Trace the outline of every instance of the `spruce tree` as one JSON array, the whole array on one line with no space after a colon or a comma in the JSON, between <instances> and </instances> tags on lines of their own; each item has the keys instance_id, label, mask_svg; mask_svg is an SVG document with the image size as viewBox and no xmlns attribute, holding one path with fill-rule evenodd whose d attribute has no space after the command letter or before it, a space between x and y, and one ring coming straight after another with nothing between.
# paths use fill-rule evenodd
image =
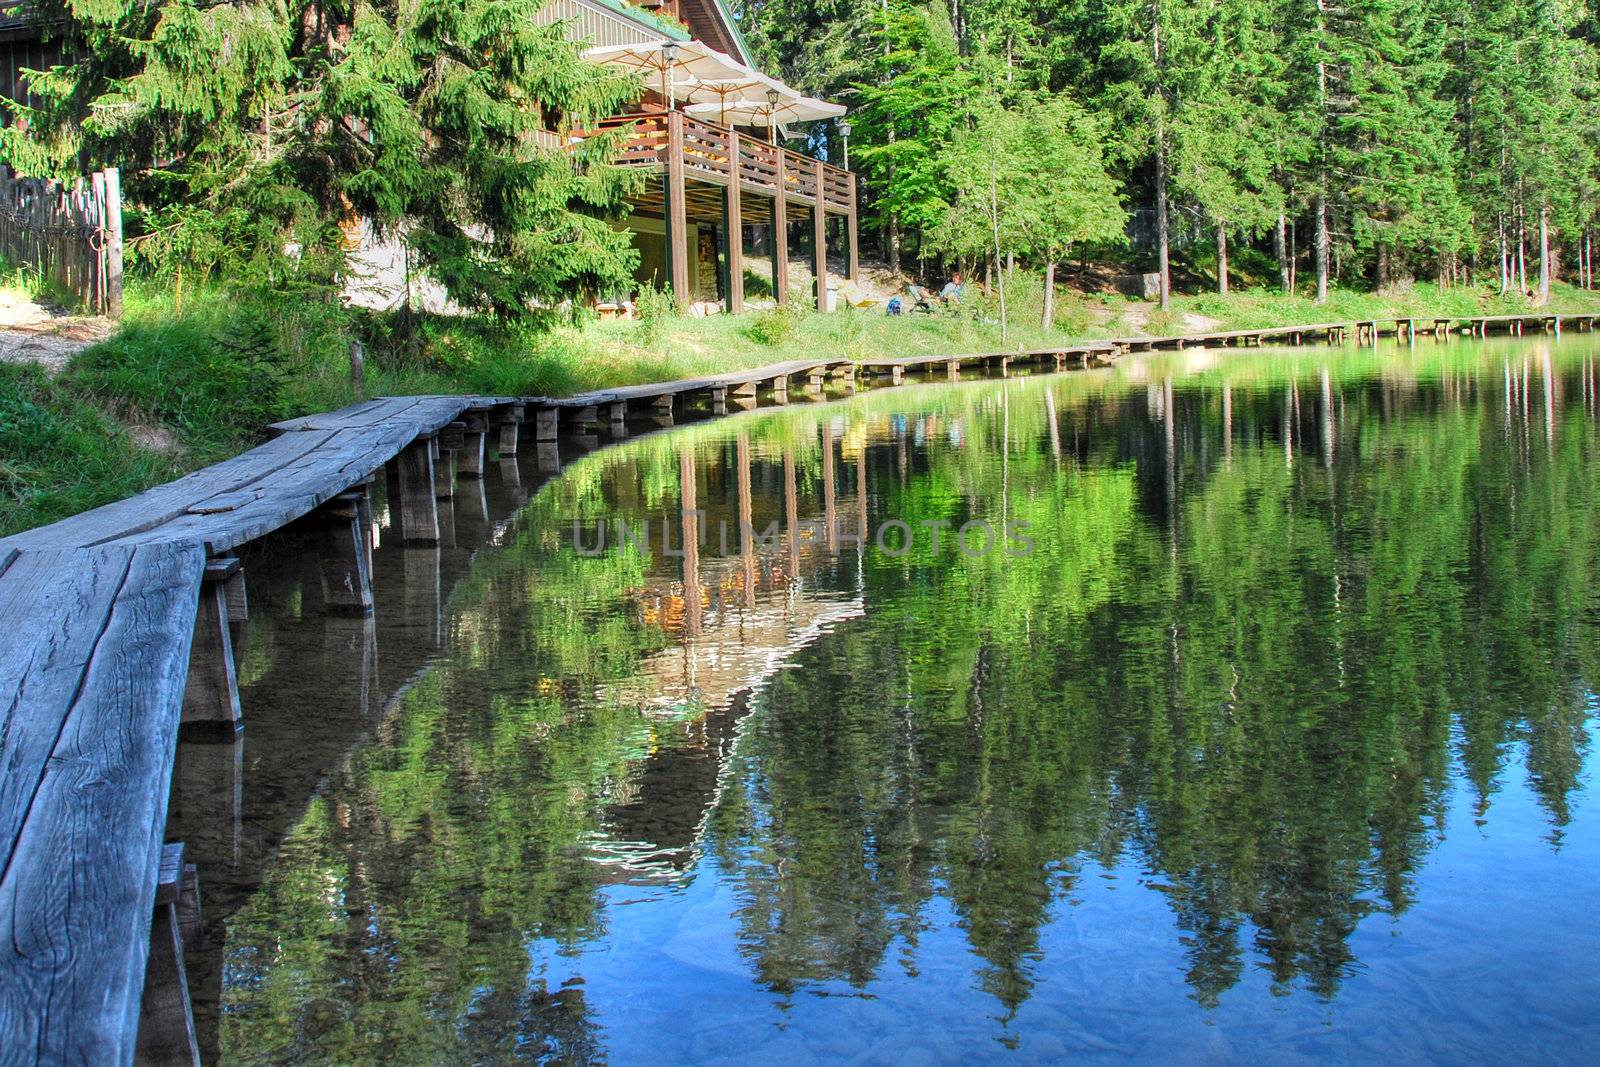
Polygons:
<instances>
[{"instance_id":1,"label":"spruce tree","mask_svg":"<svg viewBox=\"0 0 1600 1067\"><path fill-rule=\"evenodd\" d=\"M628 238L607 223L637 179L612 163L615 136L591 137L569 149L561 139L637 96L639 84L581 59L564 26L537 23L540 0L383 0L346 5L300 0L203 5L187 0L38 0L37 17L82 44L30 87L44 103L0 135L0 151L20 169L34 173L73 173L85 164L122 166L130 202L139 208L145 249L235 276L336 278L342 259L341 223L359 217L405 237L418 262L461 306L515 318L548 313L566 299L628 282L634 258Z\"/></svg>"}]
</instances>

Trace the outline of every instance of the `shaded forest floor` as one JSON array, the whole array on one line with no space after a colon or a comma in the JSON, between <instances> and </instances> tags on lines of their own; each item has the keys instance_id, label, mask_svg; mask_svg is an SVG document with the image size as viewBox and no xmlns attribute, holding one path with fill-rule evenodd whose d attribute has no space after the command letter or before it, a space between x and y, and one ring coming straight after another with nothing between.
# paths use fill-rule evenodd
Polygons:
<instances>
[{"instance_id":1,"label":"shaded forest floor","mask_svg":"<svg viewBox=\"0 0 1600 1067\"><path fill-rule=\"evenodd\" d=\"M681 378L827 353L856 359L1044 347L1088 339L1409 316L1495 314L1530 310L1528 302L1476 288L1441 289L1424 283L1385 295L1337 290L1326 304L1263 289L1175 296L1169 309L1111 292L1058 287L1054 329L1041 327L1042 281L1019 271L1007 289L1007 327L1002 334L998 296L971 289L964 306L929 314L886 315L881 309L851 309L828 315L793 308L697 319L670 315L521 330L461 318L359 318L333 302L215 292L191 293L180 309L165 291L135 286L129 292L128 315L112 335L63 359L0 361L0 535L40 524L131 494L255 445L267 422L341 406L354 400L346 354L349 336L360 335L366 343L368 395L468 392L497 395L562 395L596 388ZM1557 286L1549 306L1556 311L1600 311L1600 293Z\"/></svg>"}]
</instances>

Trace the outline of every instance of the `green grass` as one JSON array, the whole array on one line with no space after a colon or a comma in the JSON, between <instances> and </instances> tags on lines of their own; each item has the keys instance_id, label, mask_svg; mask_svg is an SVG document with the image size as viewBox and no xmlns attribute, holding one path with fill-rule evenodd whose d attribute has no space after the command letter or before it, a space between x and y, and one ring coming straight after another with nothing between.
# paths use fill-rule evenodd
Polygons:
<instances>
[{"instance_id":1,"label":"green grass","mask_svg":"<svg viewBox=\"0 0 1600 1067\"><path fill-rule=\"evenodd\" d=\"M100 406L68 386L51 380L37 366L0 363L0 536L49 522L126 496L178 476L206 459L143 447L129 428L108 415Z\"/></svg>"},{"instance_id":2,"label":"green grass","mask_svg":"<svg viewBox=\"0 0 1600 1067\"><path fill-rule=\"evenodd\" d=\"M367 342L367 394L470 393L501 395L565 395L592 389L681 378L825 354L860 359L1040 347L1133 332L1182 333L1202 318L1219 330L1405 316L1490 314L1529 310L1526 301L1500 299L1487 290L1418 285L1391 296L1336 290L1326 305L1264 289L1176 296L1169 312L1118 296L1059 293L1054 331L1041 329L1042 285L1037 275L1018 274L1007 291L1010 327L1002 339L996 299L977 297L966 308L929 315L848 309L829 316L797 310L702 318L657 317L645 322L598 321L537 332L466 319L422 318L410 321L359 316L331 302L212 291L189 295L180 311L166 293L138 283L130 287L124 324L112 338L81 353L54 382L33 368L4 367L0 385L0 533L15 531L120 497L257 444L264 424L294 415L335 408L354 401L346 346L353 335ZM1557 286L1550 306L1557 311L1600 310L1600 295ZM156 427L173 447L148 448L139 427Z\"/></svg>"}]
</instances>

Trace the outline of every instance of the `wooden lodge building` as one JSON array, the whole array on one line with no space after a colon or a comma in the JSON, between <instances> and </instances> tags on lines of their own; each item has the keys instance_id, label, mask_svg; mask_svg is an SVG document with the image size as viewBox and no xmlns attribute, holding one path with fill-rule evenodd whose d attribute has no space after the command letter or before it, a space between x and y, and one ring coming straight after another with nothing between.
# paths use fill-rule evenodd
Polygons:
<instances>
[{"instance_id":1,"label":"wooden lodge building","mask_svg":"<svg viewBox=\"0 0 1600 1067\"><path fill-rule=\"evenodd\" d=\"M563 21L590 60L643 72L651 87L630 112L604 120L602 129L632 126L619 163L649 172L649 179L618 226L631 232L640 258L636 283L670 288L684 305L700 313L813 298L816 293L858 274L856 176L829 163L782 147L786 125L843 116L844 107L808 98L755 69L751 52L724 0L548 0L538 17L544 23ZM377 240L359 223L351 231L353 270L361 278L346 295L357 303L380 308L414 298L401 245ZM20 14L17 0L0 0L0 96L27 100L25 68L39 69L59 60L61 44ZM795 294L790 262L808 266L806 292ZM442 311L443 293L423 291L423 305ZM0 103L0 121L10 122L9 109ZM618 294L611 306L621 306L631 294Z\"/></svg>"}]
</instances>

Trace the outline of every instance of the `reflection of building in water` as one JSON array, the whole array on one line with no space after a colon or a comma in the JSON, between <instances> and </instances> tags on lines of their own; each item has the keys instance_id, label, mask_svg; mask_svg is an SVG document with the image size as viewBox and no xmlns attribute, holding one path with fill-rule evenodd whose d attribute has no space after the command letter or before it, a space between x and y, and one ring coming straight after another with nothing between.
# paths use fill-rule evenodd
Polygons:
<instances>
[{"instance_id":1,"label":"reflection of building in water","mask_svg":"<svg viewBox=\"0 0 1600 1067\"><path fill-rule=\"evenodd\" d=\"M589 843L592 856L616 869L619 881L670 880L691 865L708 815L716 806L728 764L748 715L751 695L800 651L838 624L865 614L862 593L821 592L804 579L837 555L831 537L802 537L800 530L837 516L836 482L833 473L834 435L826 432L822 514L799 518L793 457L785 454L786 529L781 540L763 542L751 536L749 447L741 436L737 453L739 522L747 533L738 540L739 555L703 560L695 547L700 523L695 467L686 449L680 457L683 551L676 575L656 573L637 594L638 613L657 622L679 642L647 658L636 675L601 689L600 701L636 705L655 722L656 736L672 730L683 735L669 744L656 744L604 814L606 832ZM855 511L864 527L865 495L858 492Z\"/></svg>"}]
</instances>

